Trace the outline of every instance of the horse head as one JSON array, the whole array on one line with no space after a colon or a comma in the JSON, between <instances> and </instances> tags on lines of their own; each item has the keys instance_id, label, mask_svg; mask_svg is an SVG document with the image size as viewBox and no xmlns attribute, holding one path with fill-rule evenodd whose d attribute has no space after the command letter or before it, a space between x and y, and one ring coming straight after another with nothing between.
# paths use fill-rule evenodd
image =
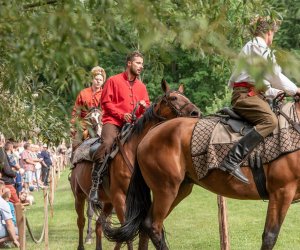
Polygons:
<instances>
[{"instance_id":1,"label":"horse head","mask_svg":"<svg viewBox=\"0 0 300 250\"><path fill-rule=\"evenodd\" d=\"M163 79L161 83L161 87L165 94L160 98L155 105L154 110L157 116L159 116L161 120L164 120L177 117L193 117L197 118L201 117L201 112L197 106L195 105L185 96L183 94L184 89L183 84L180 84L178 90L171 90L167 82Z\"/></svg>"},{"instance_id":2,"label":"horse head","mask_svg":"<svg viewBox=\"0 0 300 250\"><path fill-rule=\"evenodd\" d=\"M92 130L95 134L96 135L101 136L102 127L102 123L101 121L102 117L102 113L100 109L94 107L90 109L88 115L87 113L86 120L87 120L89 124L92 129ZM92 136L90 135L90 137L94 137Z\"/></svg>"}]
</instances>

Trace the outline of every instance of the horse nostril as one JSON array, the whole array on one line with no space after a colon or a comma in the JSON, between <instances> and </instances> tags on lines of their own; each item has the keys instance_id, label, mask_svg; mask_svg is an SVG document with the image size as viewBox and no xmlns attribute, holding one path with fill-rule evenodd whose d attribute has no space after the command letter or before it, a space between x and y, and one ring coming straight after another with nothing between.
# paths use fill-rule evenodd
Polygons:
<instances>
[{"instance_id":1,"label":"horse nostril","mask_svg":"<svg viewBox=\"0 0 300 250\"><path fill-rule=\"evenodd\" d=\"M200 117L200 112L195 110L190 113L191 117Z\"/></svg>"}]
</instances>

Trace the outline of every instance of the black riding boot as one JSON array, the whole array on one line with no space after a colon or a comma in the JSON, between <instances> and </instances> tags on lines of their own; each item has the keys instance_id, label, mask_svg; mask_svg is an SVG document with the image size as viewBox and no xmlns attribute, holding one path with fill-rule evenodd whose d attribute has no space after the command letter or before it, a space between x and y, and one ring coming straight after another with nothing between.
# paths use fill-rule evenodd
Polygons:
<instances>
[{"instance_id":1,"label":"black riding boot","mask_svg":"<svg viewBox=\"0 0 300 250\"><path fill-rule=\"evenodd\" d=\"M260 142L263 141L264 137L259 134L255 129L253 129L249 132L236 143L230 150L228 154L223 161L220 168L225 171L229 171L228 172L239 180L247 184L249 184L248 180L241 171L240 166L245 158L247 157Z\"/></svg>"},{"instance_id":2,"label":"black riding boot","mask_svg":"<svg viewBox=\"0 0 300 250\"><path fill-rule=\"evenodd\" d=\"M99 201L98 196L98 190L100 179L100 170L103 163L104 162L96 162L93 164L92 175L92 186L89 194L89 198L92 203L97 203Z\"/></svg>"}]
</instances>

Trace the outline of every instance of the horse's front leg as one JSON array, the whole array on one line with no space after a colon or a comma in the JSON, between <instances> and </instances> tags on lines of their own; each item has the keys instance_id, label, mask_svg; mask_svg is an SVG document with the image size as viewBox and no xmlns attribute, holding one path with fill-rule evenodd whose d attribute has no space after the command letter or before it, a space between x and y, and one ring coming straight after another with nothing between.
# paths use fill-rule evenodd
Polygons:
<instances>
[{"instance_id":1,"label":"horse's front leg","mask_svg":"<svg viewBox=\"0 0 300 250\"><path fill-rule=\"evenodd\" d=\"M262 243L261 250L272 250L274 247L278 237L280 230L282 224L284 220L290 205L295 195L297 185L293 183L293 184L288 185L283 188L279 188L271 194L270 192L270 197L268 207L266 221L263 234L262 235Z\"/></svg>"}]
</instances>

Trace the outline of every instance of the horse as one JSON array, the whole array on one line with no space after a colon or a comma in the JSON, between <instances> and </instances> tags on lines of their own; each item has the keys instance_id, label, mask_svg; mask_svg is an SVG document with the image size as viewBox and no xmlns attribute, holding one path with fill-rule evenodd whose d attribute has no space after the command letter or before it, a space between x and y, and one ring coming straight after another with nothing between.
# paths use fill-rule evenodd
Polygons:
<instances>
[{"instance_id":1,"label":"horse","mask_svg":"<svg viewBox=\"0 0 300 250\"><path fill-rule=\"evenodd\" d=\"M108 239L117 242L123 242L133 240L141 232L147 233L151 239L156 249L169 249L164 239L163 222L176 206L191 193L194 183L216 194L231 198L245 200L262 200L250 168L251 164L246 161L241 169L250 182L249 184L242 183L228 173L216 168L210 169L204 177L199 179L198 174L193 164L191 140L197 122L204 122L208 119L176 118L158 126L149 131L140 143L137 149L137 158L134 172L127 192L125 222L119 227L113 228L106 222L103 227L104 234ZM300 165L299 134L300 102L289 103L293 109L294 118L290 123L294 125L289 127L295 136L293 140L286 141L287 144L293 142L296 146L294 150L279 155L268 163L264 163L261 169L266 179L265 183L269 200L261 247L262 250L270 250L274 248L281 227L291 203L300 199ZM204 137L205 133L200 129L199 138ZM267 150L275 150L275 147L266 148L264 144L260 144ZM264 143L274 137L274 135L265 139ZM152 202L151 200L150 191L152 191ZM255 151L254 153L264 153Z\"/></svg>"},{"instance_id":2,"label":"horse","mask_svg":"<svg viewBox=\"0 0 300 250\"><path fill-rule=\"evenodd\" d=\"M96 107L93 107L89 109L87 114L82 121L84 130L83 131L81 137L81 142L77 142L75 146L76 147L72 147L74 152L79 145L84 141L90 138L96 137L100 137L101 136L102 128L103 125L101 119L102 121L102 112L100 108ZM91 244L92 240L92 220L94 213L90 203L89 201L86 213L88 220L87 235L85 239L85 243L90 244ZM78 138L77 140L79 140L79 135Z\"/></svg>"},{"instance_id":3,"label":"horse","mask_svg":"<svg viewBox=\"0 0 300 250\"><path fill-rule=\"evenodd\" d=\"M131 135L127 140L120 150L109 164L109 183L103 182L102 186L99 187L98 196L102 204L101 214L96 222L96 250L102 249L101 234L102 234L101 217L105 218L109 216L114 208L118 218L121 223L126 219L124 217L126 192L128 187L132 172L132 166L134 162L136 149L138 144L151 127L166 120L180 116L199 117L200 113L199 109L193 104L183 94L183 85L179 86L178 91L171 90L167 82L163 80L161 84L164 93L144 114L133 127ZM75 206L78 218L77 222L79 233L79 237L78 250L83 250L83 230L85 222L84 213L84 200L88 197L92 184L91 180L92 162L84 161L76 165L71 174L71 185L75 200ZM128 248L132 250L132 243L128 242ZM121 245L116 243L115 249L120 249Z\"/></svg>"}]
</instances>

